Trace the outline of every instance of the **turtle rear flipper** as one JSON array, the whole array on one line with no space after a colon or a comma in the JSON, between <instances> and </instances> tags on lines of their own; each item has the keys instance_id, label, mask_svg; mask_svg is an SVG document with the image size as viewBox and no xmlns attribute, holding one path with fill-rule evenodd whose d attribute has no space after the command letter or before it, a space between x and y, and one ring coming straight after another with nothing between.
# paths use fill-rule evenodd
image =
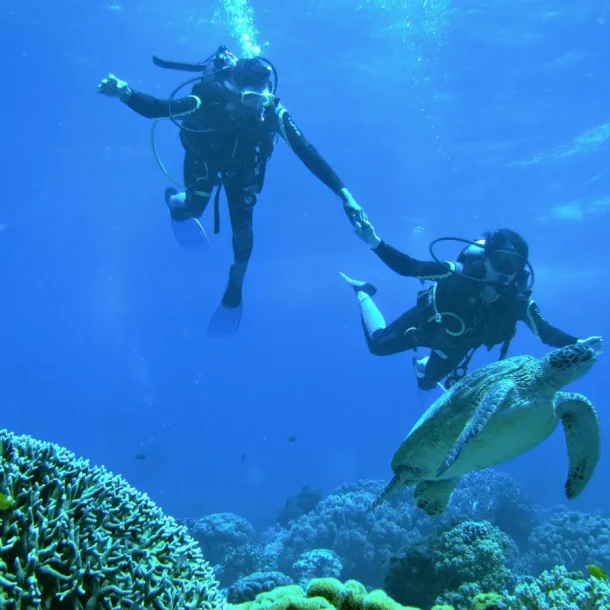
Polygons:
<instances>
[{"instance_id":1,"label":"turtle rear flipper","mask_svg":"<svg viewBox=\"0 0 610 610\"><path fill-rule=\"evenodd\" d=\"M515 387L512 382L503 382L501 381L492 387L479 403L466 424L462 432L456 441L454 445L438 469L436 475L438 477L442 476L455 462L464 448L481 432L490 419L496 412L499 406L504 402Z\"/></svg>"},{"instance_id":2,"label":"turtle rear flipper","mask_svg":"<svg viewBox=\"0 0 610 610\"><path fill-rule=\"evenodd\" d=\"M415 489L414 494L414 498L417 506L429 516L438 516L446 511L451 495L455 488L459 477L445 479L438 481L425 481L418 484Z\"/></svg>"},{"instance_id":3,"label":"turtle rear flipper","mask_svg":"<svg viewBox=\"0 0 610 610\"><path fill-rule=\"evenodd\" d=\"M601 438L599 421L594 407L586 397L580 394L559 392L556 397L555 402L556 413L561 420L564 429L569 459L569 469L565 487L567 499L573 499L579 495L590 481L600 456Z\"/></svg>"}]
</instances>

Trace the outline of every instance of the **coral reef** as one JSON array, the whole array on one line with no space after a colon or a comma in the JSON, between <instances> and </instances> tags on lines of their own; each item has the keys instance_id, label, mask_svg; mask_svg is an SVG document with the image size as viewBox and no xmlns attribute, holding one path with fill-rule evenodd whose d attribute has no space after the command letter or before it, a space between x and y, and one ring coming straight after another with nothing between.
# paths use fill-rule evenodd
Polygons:
<instances>
[{"instance_id":1,"label":"coral reef","mask_svg":"<svg viewBox=\"0 0 610 610\"><path fill-rule=\"evenodd\" d=\"M505 609L510 610L521 610L525 608L532 610L605 610L610 608L610 587L607 581L594 578L586 578L581 572L571 573L563 566L556 566L552 570L543 572L539 578L523 577L515 587L511 595L505 595Z\"/></svg>"},{"instance_id":2,"label":"coral reef","mask_svg":"<svg viewBox=\"0 0 610 610\"><path fill-rule=\"evenodd\" d=\"M288 527L291 522L315 509L322 499L323 495L322 488L316 487L304 486L298 495L289 497L286 501L285 505L279 512L277 520L280 526L284 527Z\"/></svg>"},{"instance_id":3,"label":"coral reef","mask_svg":"<svg viewBox=\"0 0 610 610\"><path fill-rule=\"evenodd\" d=\"M498 527L511 537L521 549L527 546L529 536L532 530L538 523L536 512L519 485L510 475L490 469L467 474L461 478L457 489L453 492L448 509L441 519L433 519L431 525L436 528L449 525L456 520L487 521Z\"/></svg>"},{"instance_id":4,"label":"coral reef","mask_svg":"<svg viewBox=\"0 0 610 610\"><path fill-rule=\"evenodd\" d=\"M266 552L266 548L260 541L251 523L245 519L233 513L213 513L192 522L190 528L194 538L198 541L207 559L213 564L216 576L222 586L229 586L241 578L256 572L268 572L276 569L276 562Z\"/></svg>"},{"instance_id":5,"label":"coral reef","mask_svg":"<svg viewBox=\"0 0 610 610\"><path fill-rule=\"evenodd\" d=\"M315 578L340 578L343 568L338 555L334 551L326 549L313 549L302 554L298 560L293 565L294 572L297 576L298 584L305 588L309 581Z\"/></svg>"},{"instance_id":6,"label":"coral reef","mask_svg":"<svg viewBox=\"0 0 610 610\"><path fill-rule=\"evenodd\" d=\"M252 543L255 538L255 531L253 526L245 519L233 513L214 513L196 520L192 526L192 535L200 545L208 561L213 564L220 563L229 551L242 545Z\"/></svg>"},{"instance_id":7,"label":"coral reef","mask_svg":"<svg viewBox=\"0 0 610 610\"><path fill-rule=\"evenodd\" d=\"M279 572L256 572L240 579L229 588L227 594L227 601L233 604L240 604L248 601L252 601L260 594L274 590L275 588L288 586L294 584L293 580L286 575Z\"/></svg>"},{"instance_id":8,"label":"coral reef","mask_svg":"<svg viewBox=\"0 0 610 610\"><path fill-rule=\"evenodd\" d=\"M394 558L385 579L385 588L389 595L401 603L411 603L428 608L434 603L452 605L458 610L470 610L471 599L480 592L501 592L513 581L513 575L508 567L518 551L515 544L503 531L487 522L464 521L445 531L438 532L409 547L404 554Z\"/></svg>"},{"instance_id":9,"label":"coral reef","mask_svg":"<svg viewBox=\"0 0 610 610\"><path fill-rule=\"evenodd\" d=\"M358 481L355 485L341 487L319 503L313 511L293 521L283 542L283 548L278 559L278 567L282 571L296 578L292 570L294 564L302 553L316 548L331 549L336 552L343 566L342 577L359 579L376 586L382 582L384 565L395 552L421 537L414 523L413 514L415 510L412 505L404 501L386 502L372 514L368 510L374 500L384 487L384 483L379 481Z\"/></svg>"},{"instance_id":10,"label":"coral reef","mask_svg":"<svg viewBox=\"0 0 610 610\"><path fill-rule=\"evenodd\" d=\"M25 436L16 436L3 429L0 433L0 492L12 498L12 504L0 512L0 606L22 608L46 607L92 610L116 608L126 605L164 610L190 608L213 610L222 606L212 568L204 559L201 550L183 527L167 516L144 494L131 487L125 480L101 467L93 467L64 448Z\"/></svg>"},{"instance_id":11,"label":"coral reef","mask_svg":"<svg viewBox=\"0 0 610 610\"><path fill-rule=\"evenodd\" d=\"M610 565L610 520L600 516L563 509L559 509L552 513L545 522L535 528L530 535L529 544L529 551L533 554L535 573L550 569L558 565L564 565L569 570L577 570L582 569L588 564Z\"/></svg>"},{"instance_id":12,"label":"coral reef","mask_svg":"<svg viewBox=\"0 0 610 610\"><path fill-rule=\"evenodd\" d=\"M306 591L296 585L278 588L270 592L259 595L254 601L236 606L229 606L230 610L419 610L415 608L403 606L393 600L384 592L380 590L375 590L369 593L363 585L356 581L348 581L344 584L335 579L330 578L312 579Z\"/></svg>"}]
</instances>

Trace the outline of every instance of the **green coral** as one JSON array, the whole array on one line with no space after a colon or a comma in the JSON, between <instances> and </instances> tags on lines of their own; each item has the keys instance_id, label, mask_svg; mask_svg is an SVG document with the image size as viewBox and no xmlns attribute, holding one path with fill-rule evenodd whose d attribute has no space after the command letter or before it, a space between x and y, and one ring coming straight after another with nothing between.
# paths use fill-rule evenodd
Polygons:
<instances>
[{"instance_id":1,"label":"green coral","mask_svg":"<svg viewBox=\"0 0 610 610\"><path fill-rule=\"evenodd\" d=\"M297 585L278 587L272 591L260 594L254 601L228 607L229 610L419 610L415 608L403 606L394 601L382 590L376 590L369 593L363 585L356 581L348 581L344 584L334 578L321 578L311 580L306 591Z\"/></svg>"},{"instance_id":2,"label":"green coral","mask_svg":"<svg viewBox=\"0 0 610 610\"><path fill-rule=\"evenodd\" d=\"M504 596L494 593L481 593L476 595L472 601L471 610L504 610L505 606L505 600Z\"/></svg>"},{"instance_id":3,"label":"green coral","mask_svg":"<svg viewBox=\"0 0 610 610\"><path fill-rule=\"evenodd\" d=\"M64 448L0 430L0 491L14 498L14 506L0 513L0 574L1 606L19 609L39 607L61 610L96 610L144 607L157 610L212 610L223 607L212 569L204 559L200 549L184 528L162 512L149 497L133 488L122 478L101 467L93 467Z\"/></svg>"}]
</instances>

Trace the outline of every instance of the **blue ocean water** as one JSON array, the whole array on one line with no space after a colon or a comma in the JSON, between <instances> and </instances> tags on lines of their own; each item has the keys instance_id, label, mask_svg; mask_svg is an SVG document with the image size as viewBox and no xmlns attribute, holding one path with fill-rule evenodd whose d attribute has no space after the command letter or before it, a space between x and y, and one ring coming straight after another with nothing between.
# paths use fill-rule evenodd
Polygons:
<instances>
[{"instance_id":1,"label":"blue ocean water","mask_svg":"<svg viewBox=\"0 0 610 610\"><path fill-rule=\"evenodd\" d=\"M173 240L162 193L168 181L156 165L150 146L151 123L96 92L97 83L111 72L143 91L165 98L188 75L162 70L151 63L152 55L183 61L201 61L223 43L240 54L245 29L279 70L279 97L307 136L340 175L385 240L416 257L428 259L428 242L439 236L478 237L483 231L506 226L525 235L536 274L535 297L546 319L578 337L608 334L610 193L609 34L610 7L607 2L412 2L387 0L270 2L127 0L118 4L6 0L0 11L3 194L0 210L0 238L2 299L0 368L3 382L1 428L55 442L122 475L171 514L185 518L230 511L255 521L273 521L286 498L310 484L328 491L361 478L389 480L391 454L438 392L419 393L411 367L412 353L380 358L367 353L354 297L336 272L376 282L380 307L389 321L413 305L420 283L393 275L353 234L337 198L317 181L282 142L275 151L255 213L255 249L245 286L243 322L232 340L209 340L204 331L224 289L231 254L228 217L223 199L221 234L211 236L211 206L203 220L212 242L206 253L184 252ZM545 444L502 467L540 504L562 503L567 460L563 433L559 429ZM603 456L590 486L569 507L586 511L608 510L610 477L605 450L610 424L605 384L608 366L604 357L573 389L587 395L599 411ZM182 152L174 125L160 124L156 145L171 174L180 177ZM547 350L523 324L509 354L543 355ZM482 349L472 368L498 358ZM447 259L458 252L445 245Z\"/></svg>"}]
</instances>

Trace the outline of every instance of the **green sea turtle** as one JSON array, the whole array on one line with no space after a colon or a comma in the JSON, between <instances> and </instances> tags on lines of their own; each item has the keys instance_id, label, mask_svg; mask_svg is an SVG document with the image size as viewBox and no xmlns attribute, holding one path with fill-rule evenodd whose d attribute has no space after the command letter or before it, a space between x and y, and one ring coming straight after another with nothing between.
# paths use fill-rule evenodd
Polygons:
<instances>
[{"instance_id":1,"label":"green sea turtle","mask_svg":"<svg viewBox=\"0 0 610 610\"><path fill-rule=\"evenodd\" d=\"M414 495L417 506L431 516L441 515L445 510L460 476L505 462L530 450L549 437L560 420L563 424L569 459L569 469L565 490L568 499L573 499L582 491L590 480L600 455L600 429L597 415L591 402L583 395L559 391L565 386L586 374L595 362L602 349L602 338L592 337L579 343L551 351L539 359L529 356L519 356L490 364L463 378L434 402L420 418L393 456L391 466L395 476L371 507L375 508L394 492L409 486L416 486Z\"/></svg>"}]
</instances>

